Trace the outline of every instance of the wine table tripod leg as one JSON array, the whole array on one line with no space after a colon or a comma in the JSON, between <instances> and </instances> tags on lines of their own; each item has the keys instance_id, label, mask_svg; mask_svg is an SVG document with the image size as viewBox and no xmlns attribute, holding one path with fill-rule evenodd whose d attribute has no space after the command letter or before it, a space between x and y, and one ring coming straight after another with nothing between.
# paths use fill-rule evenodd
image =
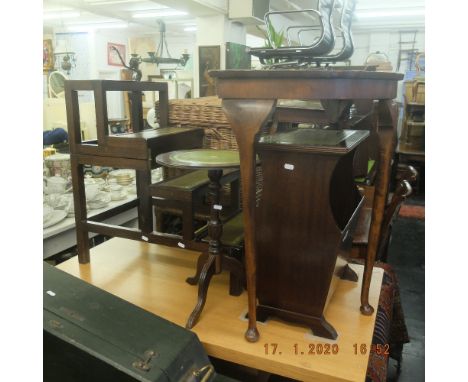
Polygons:
<instances>
[{"instance_id":1,"label":"wine table tripod leg","mask_svg":"<svg viewBox=\"0 0 468 382\"><path fill-rule=\"evenodd\" d=\"M208 257L208 253L204 252L199 257L197 261L197 268L196 273L194 276L186 278L186 282L191 285L196 285L199 281L203 269L205 264L207 263Z\"/></svg>"},{"instance_id":2,"label":"wine table tripod leg","mask_svg":"<svg viewBox=\"0 0 468 382\"><path fill-rule=\"evenodd\" d=\"M222 254L222 271L226 270L230 272L229 288L229 294L233 296L239 296L243 292L245 285L245 278L244 267L242 263L238 260L229 256ZM195 275L186 279L186 282L191 285L195 285L199 282L204 266L208 259L208 253L204 252L199 257L197 261L197 269Z\"/></svg>"},{"instance_id":3,"label":"wine table tripod leg","mask_svg":"<svg viewBox=\"0 0 468 382\"><path fill-rule=\"evenodd\" d=\"M197 303L188 320L186 324L186 328L191 329L195 325L198 320L202 310L205 304L207 295L208 288L212 277L215 273L215 269L216 255L209 255L208 259L204 266L199 279L199 283L198 298Z\"/></svg>"},{"instance_id":4,"label":"wine table tripod leg","mask_svg":"<svg viewBox=\"0 0 468 382\"><path fill-rule=\"evenodd\" d=\"M196 324L206 301L209 284L213 275L218 274L222 272L222 263L223 259L220 250L221 245L220 240L222 233L222 224L218 207L220 199L220 191L221 187L220 180L224 171L219 169L209 169L208 174L210 180L209 189L209 194L211 198L211 206L210 219L208 223L209 244L208 253L208 258L200 274L198 281L199 286L197 303L187 322L186 327L190 329ZM190 284L196 281L197 275L186 280ZM198 259L197 272L198 273L200 262L203 261L203 255Z\"/></svg>"}]
</instances>

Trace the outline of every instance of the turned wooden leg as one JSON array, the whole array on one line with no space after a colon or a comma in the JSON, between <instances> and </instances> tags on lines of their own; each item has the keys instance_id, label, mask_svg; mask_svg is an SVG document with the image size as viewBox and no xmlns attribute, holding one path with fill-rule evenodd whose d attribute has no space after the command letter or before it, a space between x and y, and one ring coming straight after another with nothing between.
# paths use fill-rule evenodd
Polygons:
<instances>
[{"instance_id":1,"label":"turned wooden leg","mask_svg":"<svg viewBox=\"0 0 468 382\"><path fill-rule=\"evenodd\" d=\"M188 320L186 324L186 329L191 329L197 322L205 304L207 295L208 288L212 277L215 273L215 269L216 255L209 255L208 259L204 266L200 276L199 282L198 297L197 303Z\"/></svg>"},{"instance_id":2,"label":"turned wooden leg","mask_svg":"<svg viewBox=\"0 0 468 382\"><path fill-rule=\"evenodd\" d=\"M248 328L245 334L246 341L255 342L259 340L259 335L256 325L256 266L254 214L255 204L255 166L256 162L255 158L254 145L255 137L267 120L273 114L276 104L276 100L253 100L231 99L223 99L222 104L228 120L235 135L239 150L240 156L240 165L244 228L245 258L246 275L248 298Z\"/></svg>"},{"instance_id":3,"label":"turned wooden leg","mask_svg":"<svg viewBox=\"0 0 468 382\"><path fill-rule=\"evenodd\" d=\"M188 277L186 280L187 283L191 285L196 285L198 282L204 266L208 259L208 253L204 251L199 257L197 261L197 267L196 274L192 277Z\"/></svg>"}]
</instances>

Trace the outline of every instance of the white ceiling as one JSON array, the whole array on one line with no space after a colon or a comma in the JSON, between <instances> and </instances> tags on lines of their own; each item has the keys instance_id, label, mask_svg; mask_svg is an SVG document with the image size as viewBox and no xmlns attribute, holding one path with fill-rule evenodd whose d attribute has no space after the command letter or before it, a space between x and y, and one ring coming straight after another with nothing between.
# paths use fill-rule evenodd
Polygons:
<instances>
[{"instance_id":1,"label":"white ceiling","mask_svg":"<svg viewBox=\"0 0 468 382\"><path fill-rule=\"evenodd\" d=\"M55 19L43 19L45 32L51 32L53 28L63 30L76 30L85 26L90 27L105 23L109 27L124 24L129 34L146 34L158 32L157 18L133 18L132 13L154 11L165 9L183 11L188 13L183 16L172 16L164 17L168 35L179 36L186 34L185 28L196 25L196 17L227 13L228 0L77 0L43 0L43 6L44 16L57 13L63 17ZM418 14L424 11L425 4L424 0L358 0L356 11L356 16L353 26L354 31L370 29L377 29L397 27L418 28L424 28L424 14ZM308 8L318 0L270 0L270 8L275 9L282 9L290 7ZM69 11L79 12L78 16L69 18L65 17ZM381 15L375 14L376 11L383 12L393 12L394 15ZM364 13L369 16L369 12L373 12L372 17L358 17ZM401 12L411 13L403 16Z\"/></svg>"},{"instance_id":2,"label":"white ceiling","mask_svg":"<svg viewBox=\"0 0 468 382\"><path fill-rule=\"evenodd\" d=\"M55 28L76 30L81 27L95 27L97 23L102 27L103 22L109 27L116 25L127 25L126 29L131 33L154 33L159 30L155 18L132 18L133 13L163 10L179 10L187 13L187 15L164 17L168 34L178 35L185 33L184 28L191 25L195 25L195 17L200 16L206 16L221 13L226 13L226 9L216 7L220 4L227 6L227 1L207 0L161 0L157 2L150 0L43 0L44 28L48 30ZM79 16L68 18L67 14L71 11L79 12ZM46 15L57 14L62 17L55 19L47 19Z\"/></svg>"}]
</instances>

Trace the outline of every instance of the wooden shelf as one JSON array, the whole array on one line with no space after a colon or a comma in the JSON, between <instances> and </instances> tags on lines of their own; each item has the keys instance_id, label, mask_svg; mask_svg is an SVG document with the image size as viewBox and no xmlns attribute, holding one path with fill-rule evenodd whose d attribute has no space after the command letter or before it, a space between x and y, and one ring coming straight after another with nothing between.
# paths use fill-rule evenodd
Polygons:
<instances>
[{"instance_id":1,"label":"wooden shelf","mask_svg":"<svg viewBox=\"0 0 468 382\"><path fill-rule=\"evenodd\" d=\"M193 329L200 339L209 355L232 362L303 381L364 381L370 353L355 355L354 344L363 344L370 350L376 315L364 316L359 312L363 267L359 265L350 265L359 274L359 282L340 281L334 296L325 313L327 320L336 328L339 335L336 342L313 336L308 328L274 319L259 324L261 335L259 342L249 343L244 338L246 323L244 317L247 310L247 292L238 297L230 296L228 292L228 274L220 275L212 279L207 301L198 324ZM92 262L79 265L77 258L73 258L59 265L58 268L179 325L184 325L196 301L197 287L188 285L184 280L194 274L199 253L182 249L118 238L113 238L91 249ZM371 305L377 307L384 270L374 267L369 299ZM337 344L339 349L337 354L308 355L309 344ZM277 347L276 355L271 353L275 343ZM298 348L298 355L294 351L294 343ZM266 347L270 353L265 354Z\"/></svg>"}]
</instances>

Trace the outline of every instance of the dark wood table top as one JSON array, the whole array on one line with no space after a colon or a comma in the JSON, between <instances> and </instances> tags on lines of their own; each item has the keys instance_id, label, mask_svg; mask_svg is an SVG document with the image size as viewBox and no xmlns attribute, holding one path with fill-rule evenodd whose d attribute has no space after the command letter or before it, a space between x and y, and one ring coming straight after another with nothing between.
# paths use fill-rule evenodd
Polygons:
<instances>
[{"instance_id":1,"label":"dark wood table top","mask_svg":"<svg viewBox=\"0 0 468 382\"><path fill-rule=\"evenodd\" d=\"M164 128L150 129L146 129L139 132L127 133L117 134L109 136L112 138L129 139L136 139L151 140L167 135L171 135L189 131L193 131L193 128L173 127L162 127Z\"/></svg>"},{"instance_id":2,"label":"dark wood table top","mask_svg":"<svg viewBox=\"0 0 468 382\"><path fill-rule=\"evenodd\" d=\"M262 99L266 100L285 99L341 100L358 99L392 99L396 97L398 81L404 78L403 74L390 72L377 72L354 70L338 70L309 69L305 70L215 70L208 73L217 80L217 93L220 98L231 99Z\"/></svg>"},{"instance_id":3,"label":"dark wood table top","mask_svg":"<svg viewBox=\"0 0 468 382\"><path fill-rule=\"evenodd\" d=\"M403 79L404 75L400 73L388 72L382 72L358 70L338 70L316 69L305 69L301 70L293 69L254 70L245 69L219 70L213 70L209 71L210 76L215 78L244 79L262 78L271 79L285 78L292 79L296 78L307 79L366 79L387 80L398 81Z\"/></svg>"},{"instance_id":4,"label":"dark wood table top","mask_svg":"<svg viewBox=\"0 0 468 382\"><path fill-rule=\"evenodd\" d=\"M299 129L294 131L262 136L256 146L265 150L280 150L316 153L322 153L345 154L351 151L361 142L369 136L369 131L365 130L334 130L312 129Z\"/></svg>"}]
</instances>

